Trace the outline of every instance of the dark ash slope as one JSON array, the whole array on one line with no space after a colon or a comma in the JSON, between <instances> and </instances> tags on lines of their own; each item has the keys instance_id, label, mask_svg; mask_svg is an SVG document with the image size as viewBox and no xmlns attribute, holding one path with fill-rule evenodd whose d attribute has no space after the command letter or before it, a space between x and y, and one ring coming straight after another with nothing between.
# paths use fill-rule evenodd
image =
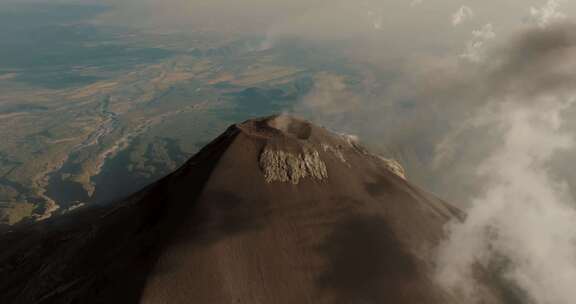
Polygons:
<instances>
[{"instance_id":1,"label":"dark ash slope","mask_svg":"<svg viewBox=\"0 0 576 304\"><path fill-rule=\"evenodd\" d=\"M443 236L443 224L458 215L457 210L415 188L400 176L403 172L395 163L372 155L344 136L336 135L304 121L284 116L275 116L232 126L176 172L111 208L83 210L69 216L19 228L0 238L0 303L190 303L207 304L230 303L240 304L309 303L395 303L434 304L464 303L442 291L432 280L432 257L434 248ZM501 303L488 287L480 303Z\"/></svg>"}]
</instances>

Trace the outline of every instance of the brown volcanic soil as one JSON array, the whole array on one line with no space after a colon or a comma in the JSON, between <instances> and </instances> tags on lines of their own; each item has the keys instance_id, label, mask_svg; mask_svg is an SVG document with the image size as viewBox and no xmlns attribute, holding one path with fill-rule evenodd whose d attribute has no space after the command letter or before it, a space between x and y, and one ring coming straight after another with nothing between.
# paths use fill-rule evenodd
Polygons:
<instances>
[{"instance_id":1,"label":"brown volcanic soil","mask_svg":"<svg viewBox=\"0 0 576 304\"><path fill-rule=\"evenodd\" d=\"M18 228L0 238L0 303L235 303L239 304L312 303L391 303L437 304L464 303L442 291L432 280L433 250L443 236L443 224L460 214L457 210L421 191L390 171L387 163L343 137L295 118L280 116L250 121L231 127L174 173L113 207L81 210L72 215ZM500 303L488 288L481 303ZM270 152L270 162L263 162L264 151Z\"/></svg>"}]
</instances>

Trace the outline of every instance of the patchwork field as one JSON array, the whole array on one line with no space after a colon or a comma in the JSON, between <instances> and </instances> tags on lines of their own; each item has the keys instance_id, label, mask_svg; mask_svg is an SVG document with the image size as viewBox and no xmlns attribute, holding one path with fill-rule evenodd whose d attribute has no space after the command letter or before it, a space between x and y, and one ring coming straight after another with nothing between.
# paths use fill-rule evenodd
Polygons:
<instances>
[{"instance_id":1,"label":"patchwork field","mask_svg":"<svg viewBox=\"0 0 576 304\"><path fill-rule=\"evenodd\" d=\"M24 5L11 5L10 9L28 17L18 21L27 26L2 33L9 46L0 51L0 201L0 222L11 224L25 218L43 218L88 204L103 203L125 196L176 168L211 138L233 122L257 115L266 115L290 106L307 94L311 87L313 69L292 64L279 64L286 55L269 50L259 50L248 47L251 42L192 33L184 40L177 36L95 27L82 21L102 8L65 6L67 10L76 11L76 18L70 17L72 27L53 20L38 20L38 8ZM22 39L22 35L33 31L45 31L44 35L60 37L53 41L29 41ZM46 5L43 10L59 10L63 7ZM42 42L42 53L33 47ZM27 23L28 19L35 19L35 23Z\"/></svg>"}]
</instances>

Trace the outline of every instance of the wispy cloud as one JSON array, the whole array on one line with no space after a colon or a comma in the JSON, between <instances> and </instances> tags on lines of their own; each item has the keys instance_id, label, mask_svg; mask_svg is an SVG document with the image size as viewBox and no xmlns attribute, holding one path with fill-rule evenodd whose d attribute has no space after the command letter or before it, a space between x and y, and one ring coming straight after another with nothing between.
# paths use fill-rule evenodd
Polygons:
<instances>
[{"instance_id":1,"label":"wispy cloud","mask_svg":"<svg viewBox=\"0 0 576 304\"><path fill-rule=\"evenodd\" d=\"M472 62L478 62L482 61L484 54L485 48L485 44L496 37L492 24L486 24L481 28L472 32L472 36L471 40L467 42L465 50L461 57Z\"/></svg>"},{"instance_id":2,"label":"wispy cloud","mask_svg":"<svg viewBox=\"0 0 576 304\"><path fill-rule=\"evenodd\" d=\"M530 15L539 27L545 27L549 25L554 22L564 19L567 17L564 13L560 11L560 5L563 0L548 0L543 6L539 8L531 7L530 10Z\"/></svg>"},{"instance_id":3,"label":"wispy cloud","mask_svg":"<svg viewBox=\"0 0 576 304\"><path fill-rule=\"evenodd\" d=\"M453 26L457 26L461 24L474 16L474 12L470 7L466 6L462 6L458 10L452 17L452 22Z\"/></svg>"},{"instance_id":4,"label":"wispy cloud","mask_svg":"<svg viewBox=\"0 0 576 304\"><path fill-rule=\"evenodd\" d=\"M384 18L383 12L379 10L380 11L369 11L368 14L372 21L373 28L377 30L381 30L383 26Z\"/></svg>"}]
</instances>

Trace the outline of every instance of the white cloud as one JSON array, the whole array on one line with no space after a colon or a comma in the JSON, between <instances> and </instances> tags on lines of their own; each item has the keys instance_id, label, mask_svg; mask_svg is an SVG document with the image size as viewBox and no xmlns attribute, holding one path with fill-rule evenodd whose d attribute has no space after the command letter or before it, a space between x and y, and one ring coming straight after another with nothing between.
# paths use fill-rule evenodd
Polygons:
<instances>
[{"instance_id":1,"label":"white cloud","mask_svg":"<svg viewBox=\"0 0 576 304\"><path fill-rule=\"evenodd\" d=\"M474 12L470 7L466 6L462 6L452 17L452 22L453 26L456 26L461 24L468 19L473 17L474 16Z\"/></svg>"},{"instance_id":2,"label":"white cloud","mask_svg":"<svg viewBox=\"0 0 576 304\"><path fill-rule=\"evenodd\" d=\"M527 106L524 101L510 100L503 103L490 105L478 114L483 123L496 125L504 131L503 144L493 155L485 160L478 169L478 173L492 181L482 195L473 200L473 204L465 223L454 223L450 226L451 238L441 247L439 280L447 286L473 299L476 291L473 270L476 263L487 265L498 262L503 257L512 264L504 268L504 277L520 287L535 304L572 304L576 298L576 290L573 286L576 281L576 211L573 206L573 201L565 184L554 179L547 170L547 164L557 152L573 147L574 143L570 134L563 131L561 114L573 101L547 95Z\"/></svg>"},{"instance_id":3,"label":"white cloud","mask_svg":"<svg viewBox=\"0 0 576 304\"><path fill-rule=\"evenodd\" d=\"M531 7L530 10L530 14L532 18L538 26L543 28L554 22L567 18L565 14L559 10L560 8L560 4L563 0L548 0L543 6L539 8Z\"/></svg>"},{"instance_id":4,"label":"white cloud","mask_svg":"<svg viewBox=\"0 0 576 304\"><path fill-rule=\"evenodd\" d=\"M472 39L467 42L465 50L461 57L472 62L479 62L483 60L485 44L492 39L496 38L496 34L492 25L493 24L486 24L481 28L472 32Z\"/></svg>"},{"instance_id":5,"label":"white cloud","mask_svg":"<svg viewBox=\"0 0 576 304\"><path fill-rule=\"evenodd\" d=\"M510 45L486 54L488 65L473 71L480 74L476 86L481 88L478 101L479 107L470 118L458 123L463 128L442 142L440 147L447 155L449 161L460 158L470 163L470 152L482 151L480 161L472 167L483 186L477 194L469 194L471 206L464 222L453 222L448 228L449 239L440 247L438 279L440 283L461 295L467 296L465 303L474 303L475 294L478 290L476 265L483 265L491 271L491 280L500 279L512 286L519 303L548 304L571 304L576 297L576 223L576 205L565 179L554 166L559 163L564 166L573 162L570 158L576 147L574 136L574 124L566 112L574 113L576 90L573 86L575 76L574 69L576 62L573 50L576 43L575 26L560 25L541 30L531 30L510 41ZM463 148L463 138L467 138L472 146ZM473 98L469 88L466 98ZM481 150L488 145L492 147L487 150ZM479 32L477 37L486 37Z\"/></svg>"}]
</instances>

